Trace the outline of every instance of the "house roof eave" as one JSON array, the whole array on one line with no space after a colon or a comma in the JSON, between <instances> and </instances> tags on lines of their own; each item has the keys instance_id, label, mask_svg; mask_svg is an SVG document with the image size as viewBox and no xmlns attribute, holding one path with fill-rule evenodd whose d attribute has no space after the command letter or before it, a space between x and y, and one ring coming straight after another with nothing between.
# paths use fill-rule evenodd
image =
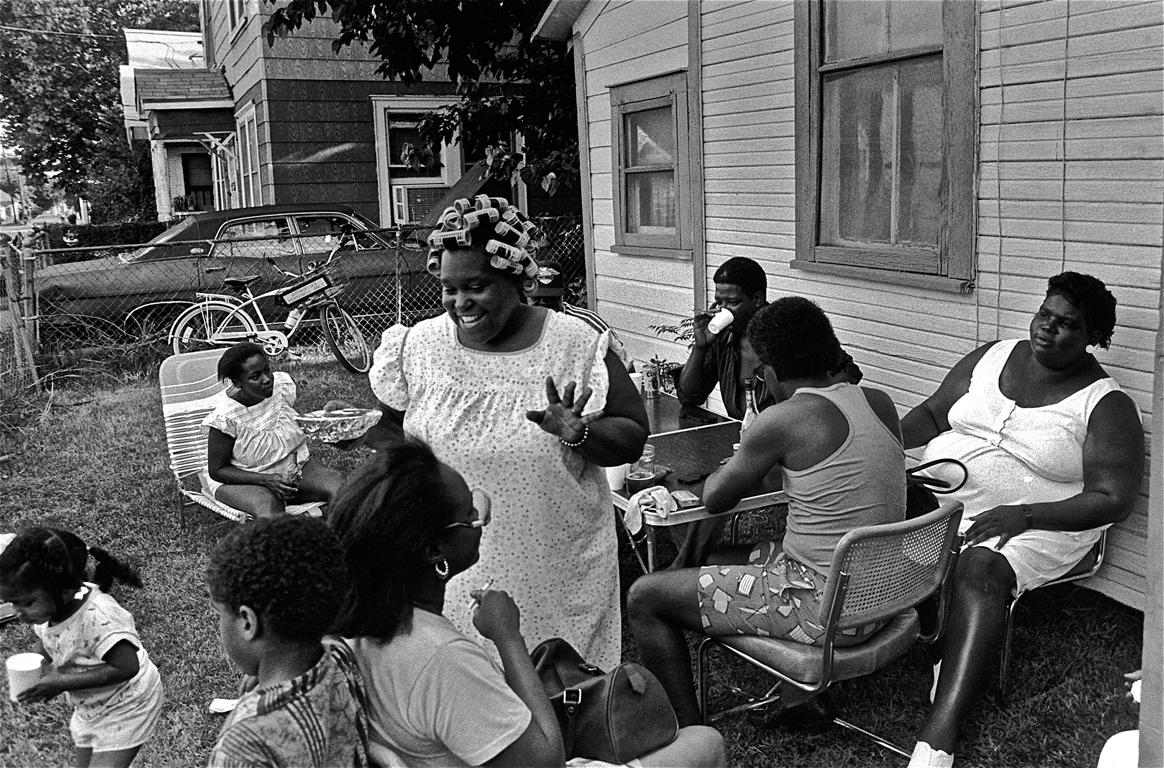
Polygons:
<instances>
[{"instance_id":1,"label":"house roof eave","mask_svg":"<svg viewBox=\"0 0 1164 768\"><path fill-rule=\"evenodd\" d=\"M533 39L541 39L562 41L567 40L571 37L573 25L588 4L590 0L551 0L533 33Z\"/></svg>"}]
</instances>

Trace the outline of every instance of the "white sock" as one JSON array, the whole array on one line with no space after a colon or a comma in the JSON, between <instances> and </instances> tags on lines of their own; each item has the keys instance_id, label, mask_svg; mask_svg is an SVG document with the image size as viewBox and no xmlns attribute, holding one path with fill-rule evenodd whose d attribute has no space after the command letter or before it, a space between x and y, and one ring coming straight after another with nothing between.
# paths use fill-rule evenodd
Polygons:
<instances>
[{"instance_id":1,"label":"white sock","mask_svg":"<svg viewBox=\"0 0 1164 768\"><path fill-rule=\"evenodd\" d=\"M941 670L941 661L940 659L933 665L933 681L929 693L929 699L931 704L933 704L936 698L936 693Z\"/></svg>"},{"instance_id":2,"label":"white sock","mask_svg":"<svg viewBox=\"0 0 1164 768\"><path fill-rule=\"evenodd\" d=\"M953 768L953 754L934 749L927 743L918 741L916 744L911 757L909 768Z\"/></svg>"}]
</instances>

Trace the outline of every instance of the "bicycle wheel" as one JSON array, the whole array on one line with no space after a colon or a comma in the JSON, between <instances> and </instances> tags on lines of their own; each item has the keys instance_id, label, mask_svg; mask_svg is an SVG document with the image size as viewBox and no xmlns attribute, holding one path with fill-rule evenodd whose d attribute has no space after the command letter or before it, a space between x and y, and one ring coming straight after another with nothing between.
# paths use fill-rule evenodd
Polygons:
<instances>
[{"instance_id":1,"label":"bicycle wheel","mask_svg":"<svg viewBox=\"0 0 1164 768\"><path fill-rule=\"evenodd\" d=\"M255 336L258 330L249 315L236 311L233 306L220 302L207 302L190 307L176 319L170 331L170 341L175 354L228 346Z\"/></svg>"},{"instance_id":2,"label":"bicycle wheel","mask_svg":"<svg viewBox=\"0 0 1164 768\"><path fill-rule=\"evenodd\" d=\"M372 357L369 347L362 332L350 314L335 302L322 306L322 328L324 336L333 353L342 366L353 373L367 373L371 367Z\"/></svg>"}]
</instances>

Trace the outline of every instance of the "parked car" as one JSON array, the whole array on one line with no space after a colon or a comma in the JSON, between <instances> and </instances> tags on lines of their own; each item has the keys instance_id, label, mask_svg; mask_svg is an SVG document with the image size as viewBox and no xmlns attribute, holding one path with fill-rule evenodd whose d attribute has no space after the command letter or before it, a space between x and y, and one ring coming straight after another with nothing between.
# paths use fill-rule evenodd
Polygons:
<instances>
[{"instance_id":1,"label":"parked car","mask_svg":"<svg viewBox=\"0 0 1164 768\"><path fill-rule=\"evenodd\" d=\"M34 227L46 227L52 225L63 225L67 223L66 218L60 215L46 212L36 215L30 222L30 226Z\"/></svg>"},{"instance_id":2,"label":"parked car","mask_svg":"<svg viewBox=\"0 0 1164 768\"><path fill-rule=\"evenodd\" d=\"M356 317L396 313L398 274L403 306L410 311L408 321L440 313L439 286L424 270L425 252L417 248L402 251L403 258L398 270L397 249L391 235L375 231L379 228L348 206L338 205L284 204L199 213L189 216L137 250L103 258L47 266L37 270L35 278L39 315L52 325L84 323L131 331L164 329L183 308L196 300L196 292L231 292L223 287L224 279L256 275L260 278L249 286L256 295L290 282L279 270L301 273L309 270L314 262L322 262L345 233L350 233L336 262L349 279L341 301ZM280 321L287 311L275 301L262 303L268 321Z\"/></svg>"}]
</instances>

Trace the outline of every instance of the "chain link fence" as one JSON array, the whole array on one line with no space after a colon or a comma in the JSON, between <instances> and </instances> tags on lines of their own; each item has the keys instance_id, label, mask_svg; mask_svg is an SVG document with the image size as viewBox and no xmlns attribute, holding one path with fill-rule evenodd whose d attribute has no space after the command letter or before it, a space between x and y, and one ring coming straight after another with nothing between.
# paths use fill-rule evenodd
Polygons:
<instances>
[{"instance_id":1,"label":"chain link fence","mask_svg":"<svg viewBox=\"0 0 1164 768\"><path fill-rule=\"evenodd\" d=\"M247 308L257 327L281 328L289 310L278 295L299 276L323 263L340 242L341 231L321 231L293 236L255 229L254 235L227 240L205 240L75 248L57 248L29 251L24 278L30 298L19 315L29 321L31 342L50 364L105 348L129 349L131 354L166 355L168 332L175 319L205 293L225 295L236 301L248 290L259 299ZM405 227L391 230L360 231L345 239L333 262L343 271L345 288L338 301L355 317L371 343L391 324L411 324L442 313L439 281L426 271L428 228ZM581 220L576 217L537 218L545 242L536 257L560 262L566 277L568 302L586 304L585 265ZM301 326L309 338L318 318L309 318Z\"/></svg>"}]
</instances>

